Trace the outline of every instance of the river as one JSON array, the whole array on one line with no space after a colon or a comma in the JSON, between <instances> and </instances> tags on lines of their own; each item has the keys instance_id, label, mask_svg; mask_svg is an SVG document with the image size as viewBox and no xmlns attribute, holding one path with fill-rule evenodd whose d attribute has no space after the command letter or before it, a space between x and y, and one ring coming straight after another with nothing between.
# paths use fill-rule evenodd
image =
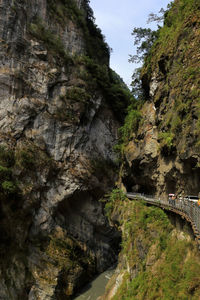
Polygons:
<instances>
[{"instance_id":1,"label":"river","mask_svg":"<svg viewBox=\"0 0 200 300\"><path fill-rule=\"evenodd\" d=\"M112 266L114 267L110 268L96 277L95 279L86 286L83 289L74 299L75 300L97 300L98 297L104 294L105 290L105 288L109 280L112 276L114 273L116 266Z\"/></svg>"}]
</instances>

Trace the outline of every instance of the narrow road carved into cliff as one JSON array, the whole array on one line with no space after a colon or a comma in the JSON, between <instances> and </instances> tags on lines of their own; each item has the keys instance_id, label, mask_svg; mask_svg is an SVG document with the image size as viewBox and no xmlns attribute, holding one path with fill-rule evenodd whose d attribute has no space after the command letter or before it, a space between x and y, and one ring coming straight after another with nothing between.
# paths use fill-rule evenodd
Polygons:
<instances>
[{"instance_id":1,"label":"narrow road carved into cliff","mask_svg":"<svg viewBox=\"0 0 200 300\"><path fill-rule=\"evenodd\" d=\"M188 201L184 201L184 200L176 202L175 204L170 203L166 200L162 199L157 199L150 195L147 195L139 193L127 193L126 196L130 199L141 199L151 205L157 206L161 208L166 210L171 211L179 215L183 218L190 223L196 239L198 243L199 248L200 250L200 207L198 207L195 203Z\"/></svg>"}]
</instances>

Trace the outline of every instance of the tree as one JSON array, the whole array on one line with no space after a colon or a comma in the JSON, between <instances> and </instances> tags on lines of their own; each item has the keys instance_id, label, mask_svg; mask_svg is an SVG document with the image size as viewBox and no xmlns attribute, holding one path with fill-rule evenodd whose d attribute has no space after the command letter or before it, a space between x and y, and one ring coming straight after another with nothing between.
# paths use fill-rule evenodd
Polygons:
<instances>
[{"instance_id":1,"label":"tree","mask_svg":"<svg viewBox=\"0 0 200 300\"><path fill-rule=\"evenodd\" d=\"M132 76L132 83L131 81L132 92L131 90L133 97L134 95L134 98L138 100L142 100L144 97L144 92L142 86L142 84L140 76L141 72L141 68L136 68L134 71L133 75Z\"/></svg>"},{"instance_id":2,"label":"tree","mask_svg":"<svg viewBox=\"0 0 200 300\"><path fill-rule=\"evenodd\" d=\"M158 23L160 23L164 21L166 10L165 11L162 7L159 12L159 14L161 14L160 16L156 14L152 13L149 14L147 22L148 24L152 22L156 22L158 26Z\"/></svg>"},{"instance_id":3,"label":"tree","mask_svg":"<svg viewBox=\"0 0 200 300\"><path fill-rule=\"evenodd\" d=\"M155 14L150 12L147 23L154 22L158 23L157 24L157 30L153 30L149 28L147 28L135 27L132 32L132 34L134 37L134 45L137 46L136 49L136 54L134 55L130 55L129 62L138 63L143 63L150 53L152 47L159 35L160 26L159 23L164 21L165 17L166 17L171 4L169 4L167 10L164 10L162 7L159 12L160 15ZM135 98L139 100L143 99L145 94L142 87L141 77L140 79L141 68L136 68L132 76L132 82L131 84L132 88L132 92Z\"/></svg>"},{"instance_id":4,"label":"tree","mask_svg":"<svg viewBox=\"0 0 200 300\"><path fill-rule=\"evenodd\" d=\"M154 42L158 36L158 32L150 29L151 28L142 28L140 27L136 28L136 26L133 30L132 34L134 37L134 45L137 45L136 55L130 55L130 57L129 62L140 63L138 62L143 62L146 56L148 55L151 48Z\"/></svg>"},{"instance_id":5,"label":"tree","mask_svg":"<svg viewBox=\"0 0 200 300\"><path fill-rule=\"evenodd\" d=\"M173 4L171 1L168 5L166 10L162 8L160 9L159 13L160 15L152 13L149 14L148 18L147 23L156 22L157 24L157 30L152 30L149 28L134 27L132 34L134 37L134 43L137 47L136 51L137 55L130 55L130 57L129 61L131 62L138 63L143 62L148 55L153 44L156 39L158 38L160 26L159 23L164 21L166 18L169 11Z\"/></svg>"}]
</instances>

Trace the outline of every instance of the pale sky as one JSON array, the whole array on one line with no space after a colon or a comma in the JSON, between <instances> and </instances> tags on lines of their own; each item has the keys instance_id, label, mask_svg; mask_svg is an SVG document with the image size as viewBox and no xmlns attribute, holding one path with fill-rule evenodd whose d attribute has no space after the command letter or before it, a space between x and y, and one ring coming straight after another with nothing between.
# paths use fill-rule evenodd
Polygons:
<instances>
[{"instance_id":1,"label":"pale sky","mask_svg":"<svg viewBox=\"0 0 200 300\"><path fill-rule=\"evenodd\" d=\"M121 76L127 85L130 85L133 71L137 66L132 63L128 63L129 54L136 54L134 48L134 39L131 33L134 27L151 27L156 25L152 24L147 24L148 15L152 12L157 14L162 7L165 9L170 0L90 0L90 5L94 11L94 15L96 19L96 23L102 31L106 38L106 40L109 45L113 50L111 54L110 66Z\"/></svg>"}]
</instances>

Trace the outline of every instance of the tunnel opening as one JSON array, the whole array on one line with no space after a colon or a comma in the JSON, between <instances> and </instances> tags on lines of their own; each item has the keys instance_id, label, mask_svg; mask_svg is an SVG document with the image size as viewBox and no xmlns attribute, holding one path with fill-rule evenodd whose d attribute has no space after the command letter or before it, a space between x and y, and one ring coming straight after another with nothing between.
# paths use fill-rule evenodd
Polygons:
<instances>
[{"instance_id":1,"label":"tunnel opening","mask_svg":"<svg viewBox=\"0 0 200 300\"><path fill-rule=\"evenodd\" d=\"M166 193L168 194L173 193L171 194L176 194L176 181L172 178L166 178Z\"/></svg>"},{"instance_id":2,"label":"tunnel opening","mask_svg":"<svg viewBox=\"0 0 200 300\"><path fill-rule=\"evenodd\" d=\"M156 187L153 185L153 181L150 181L149 178L146 178L146 179L145 183L141 184L139 189L138 190L139 193L143 193L147 195L155 195L156 193ZM144 179L145 181L145 178Z\"/></svg>"},{"instance_id":3,"label":"tunnel opening","mask_svg":"<svg viewBox=\"0 0 200 300\"><path fill-rule=\"evenodd\" d=\"M156 193L156 182L151 178L151 174L149 174L149 165L147 165L144 161L142 164L141 160L134 160L132 164L131 168L126 168L130 171L124 175L126 176L123 176L122 181L123 183L126 188L127 192L131 192L142 193L150 195L155 195ZM155 167L156 162L154 161L152 164L151 168Z\"/></svg>"},{"instance_id":4,"label":"tunnel opening","mask_svg":"<svg viewBox=\"0 0 200 300\"><path fill-rule=\"evenodd\" d=\"M183 189L185 195L194 195L198 196L200 192L199 180L200 176L200 168L198 165L198 159L195 157L191 157L186 160L184 160L183 169L184 169L184 173L182 176L182 180L184 184Z\"/></svg>"},{"instance_id":5,"label":"tunnel opening","mask_svg":"<svg viewBox=\"0 0 200 300\"><path fill-rule=\"evenodd\" d=\"M128 176L124 177L122 181L127 191L128 192L143 193L149 195L155 195L156 193L156 189L155 182L148 177L147 176L143 176L138 178L133 177L126 177Z\"/></svg>"}]
</instances>

